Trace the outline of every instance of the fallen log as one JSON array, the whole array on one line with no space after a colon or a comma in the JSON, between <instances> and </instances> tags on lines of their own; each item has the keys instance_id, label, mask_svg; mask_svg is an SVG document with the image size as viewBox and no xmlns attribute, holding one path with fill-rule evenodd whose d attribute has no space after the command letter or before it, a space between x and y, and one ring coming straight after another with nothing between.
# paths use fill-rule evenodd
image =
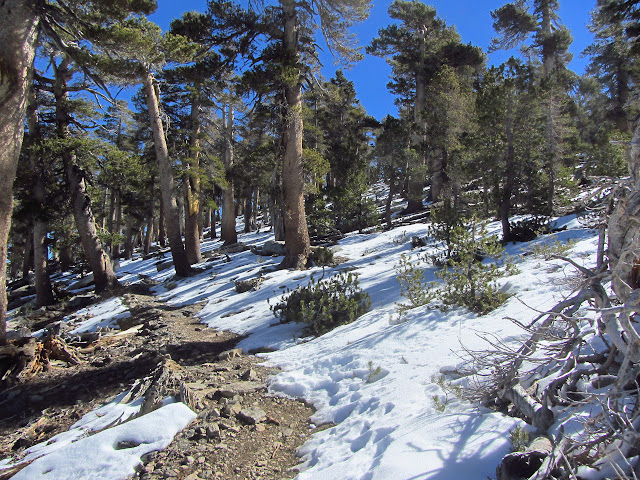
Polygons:
<instances>
[{"instance_id":1,"label":"fallen log","mask_svg":"<svg viewBox=\"0 0 640 480\"><path fill-rule=\"evenodd\" d=\"M193 410L195 410L197 402L197 398L193 391L182 379L183 368L168 356L164 356L161 360L156 368L151 375L137 381L129 392L121 401L123 403L128 403L138 399L143 398L142 406L137 416L142 416L162 406L163 400L167 397L171 396L175 397L177 401L183 402Z\"/></svg>"},{"instance_id":2,"label":"fallen log","mask_svg":"<svg viewBox=\"0 0 640 480\"><path fill-rule=\"evenodd\" d=\"M60 337L52 335L42 341L38 341L33 337L26 337L11 341L6 345L0 347L0 384L4 385L16 382L50 369L50 360L61 360L73 365L82 363L74 352Z\"/></svg>"},{"instance_id":3,"label":"fallen log","mask_svg":"<svg viewBox=\"0 0 640 480\"><path fill-rule=\"evenodd\" d=\"M534 398L521 386L518 384L513 387L506 390L501 397L510 401L519 411L523 415L530 420L531 424L542 433L546 432L549 427L556 421L553 412L547 406L540 403Z\"/></svg>"},{"instance_id":4,"label":"fallen log","mask_svg":"<svg viewBox=\"0 0 640 480\"><path fill-rule=\"evenodd\" d=\"M497 480L518 480L527 479L536 474L544 464L545 460L553 451L553 446L549 438L542 436L534 439L524 452L516 452L506 455L496 469L496 476Z\"/></svg>"}]
</instances>

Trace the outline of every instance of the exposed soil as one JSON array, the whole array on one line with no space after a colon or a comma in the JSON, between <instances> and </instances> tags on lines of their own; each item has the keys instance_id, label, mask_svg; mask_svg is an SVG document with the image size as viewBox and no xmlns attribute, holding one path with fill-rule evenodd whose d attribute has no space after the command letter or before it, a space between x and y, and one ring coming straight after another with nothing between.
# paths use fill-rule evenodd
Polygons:
<instances>
[{"instance_id":1,"label":"exposed soil","mask_svg":"<svg viewBox=\"0 0 640 480\"><path fill-rule=\"evenodd\" d=\"M77 366L54 360L48 370L0 392L0 458L19 458L30 445L44 441L67 429L85 414L128 389L137 380L149 375L167 354L182 367L181 378L195 394L197 419L174 438L167 449L147 455L135 478L148 480L163 479L287 479L296 476L296 450L316 428L308 421L314 410L304 402L268 395L264 381L277 370L260 365L260 358L239 354L233 350L239 339L237 335L205 328L194 316L201 306L170 307L138 289L138 293L127 293L123 299L133 314L132 324L141 324L132 330L79 345L75 350L82 363ZM43 323L36 317L31 319L32 324ZM48 312L47 322L57 317Z\"/></svg>"}]
</instances>

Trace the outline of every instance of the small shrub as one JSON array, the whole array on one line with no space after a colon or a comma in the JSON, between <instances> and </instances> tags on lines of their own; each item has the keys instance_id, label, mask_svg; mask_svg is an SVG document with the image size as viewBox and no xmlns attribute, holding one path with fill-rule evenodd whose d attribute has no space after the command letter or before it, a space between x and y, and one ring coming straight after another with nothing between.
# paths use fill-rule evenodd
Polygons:
<instances>
[{"instance_id":1,"label":"small shrub","mask_svg":"<svg viewBox=\"0 0 640 480\"><path fill-rule=\"evenodd\" d=\"M524 452L528 446L530 442L530 436L528 431L524 428L520 426L517 426L509 432L509 436L511 445L512 452Z\"/></svg>"},{"instance_id":2,"label":"small shrub","mask_svg":"<svg viewBox=\"0 0 640 480\"><path fill-rule=\"evenodd\" d=\"M313 253L312 259L316 265L325 267L334 265L334 252L330 248L324 247L318 247Z\"/></svg>"},{"instance_id":3,"label":"small shrub","mask_svg":"<svg viewBox=\"0 0 640 480\"><path fill-rule=\"evenodd\" d=\"M397 279L400 284L401 294L409 300L409 305L398 304L398 311L402 318L402 314L407 310L428 304L433 300L434 296L430 288L430 284L426 283L424 277L424 268L418 265L421 261L416 262L409 259L407 255L403 254L398 264L394 266L397 275Z\"/></svg>"},{"instance_id":4,"label":"small shrub","mask_svg":"<svg viewBox=\"0 0 640 480\"><path fill-rule=\"evenodd\" d=\"M555 256L565 256L568 251L574 247L577 242L573 239L569 239L563 242L555 238L553 241L545 243L540 243L530 246L527 252L536 257L542 258L546 261L550 260Z\"/></svg>"},{"instance_id":5,"label":"small shrub","mask_svg":"<svg viewBox=\"0 0 640 480\"><path fill-rule=\"evenodd\" d=\"M452 242L455 229L463 226L464 220L459 210L454 207L449 201L445 201L442 207L436 209L432 209L430 215L432 222L429 227L429 235L435 240L440 242L444 245L443 254L434 258L434 263L438 263L445 264L448 259L454 255L454 248Z\"/></svg>"},{"instance_id":6,"label":"small shrub","mask_svg":"<svg viewBox=\"0 0 640 480\"><path fill-rule=\"evenodd\" d=\"M298 287L292 291L279 303L271 308L272 312L282 323L295 322L307 324L311 333L318 335L325 333L340 325L351 323L368 311L371 304L370 296L361 290L356 275L349 273L342 273L324 281L316 281L312 278L309 284L304 287Z\"/></svg>"},{"instance_id":7,"label":"small shrub","mask_svg":"<svg viewBox=\"0 0 640 480\"><path fill-rule=\"evenodd\" d=\"M446 409L447 404L448 402L446 398L444 399L446 400L441 400L439 395L433 395L432 398L432 402L434 407L437 412L443 413Z\"/></svg>"},{"instance_id":8,"label":"small shrub","mask_svg":"<svg viewBox=\"0 0 640 480\"><path fill-rule=\"evenodd\" d=\"M469 229L462 227L455 227L451 234L451 246L457 254L451 256L443 269L435 274L443 281L439 294L444 305L455 305L464 306L477 313L484 314L503 304L510 295L500 292L495 280L504 274L496 264L484 264L477 258L482 257L499 258L504 250L494 237L486 237L486 222L479 224L474 218Z\"/></svg>"},{"instance_id":9,"label":"small shrub","mask_svg":"<svg viewBox=\"0 0 640 480\"><path fill-rule=\"evenodd\" d=\"M374 368L373 363L370 359L368 363L369 372L366 379L366 383L371 383L377 379L380 375L382 372L380 365Z\"/></svg>"},{"instance_id":10,"label":"small shrub","mask_svg":"<svg viewBox=\"0 0 640 480\"><path fill-rule=\"evenodd\" d=\"M527 242L533 240L539 236L537 235L548 233L550 232L550 218L543 216L535 216L515 222L510 222L510 236L504 241L521 242Z\"/></svg>"}]
</instances>

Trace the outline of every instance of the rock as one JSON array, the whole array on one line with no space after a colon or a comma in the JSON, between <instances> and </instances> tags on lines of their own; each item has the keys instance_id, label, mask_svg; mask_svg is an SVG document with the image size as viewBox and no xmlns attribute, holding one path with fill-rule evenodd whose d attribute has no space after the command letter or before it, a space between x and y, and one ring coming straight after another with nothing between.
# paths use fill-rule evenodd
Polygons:
<instances>
[{"instance_id":1,"label":"rock","mask_svg":"<svg viewBox=\"0 0 640 480\"><path fill-rule=\"evenodd\" d=\"M254 426L254 431L259 432L263 432L267 429L266 428L263 424L258 424Z\"/></svg>"},{"instance_id":2,"label":"rock","mask_svg":"<svg viewBox=\"0 0 640 480\"><path fill-rule=\"evenodd\" d=\"M240 378L245 381L255 381L259 380L258 376L254 370L250 368L243 373Z\"/></svg>"},{"instance_id":3,"label":"rock","mask_svg":"<svg viewBox=\"0 0 640 480\"><path fill-rule=\"evenodd\" d=\"M250 407L241 409L237 415L238 419L247 424L255 425L264 421L267 417L266 413L261 409L257 407Z\"/></svg>"},{"instance_id":4,"label":"rock","mask_svg":"<svg viewBox=\"0 0 640 480\"><path fill-rule=\"evenodd\" d=\"M217 439L217 440L221 439L221 433L218 424L213 423L213 424L208 425L206 429L207 438L212 439Z\"/></svg>"},{"instance_id":5,"label":"rock","mask_svg":"<svg viewBox=\"0 0 640 480\"><path fill-rule=\"evenodd\" d=\"M136 326L141 325L145 323L144 319L138 316L127 316L125 317L121 317L116 320L119 327L121 331L125 331Z\"/></svg>"},{"instance_id":6,"label":"rock","mask_svg":"<svg viewBox=\"0 0 640 480\"><path fill-rule=\"evenodd\" d=\"M240 413L242 409L242 405L238 402L238 403L231 404L224 407L222 411L222 415L229 418Z\"/></svg>"},{"instance_id":7,"label":"rock","mask_svg":"<svg viewBox=\"0 0 640 480\"><path fill-rule=\"evenodd\" d=\"M158 272L171 268L175 265L174 264L173 260L164 260L166 261L161 261L155 264Z\"/></svg>"},{"instance_id":8,"label":"rock","mask_svg":"<svg viewBox=\"0 0 640 480\"><path fill-rule=\"evenodd\" d=\"M231 383L220 388L217 393L220 397L232 398L236 395L240 395L254 392L265 386L262 382L252 381L240 381L238 382Z\"/></svg>"},{"instance_id":9,"label":"rock","mask_svg":"<svg viewBox=\"0 0 640 480\"><path fill-rule=\"evenodd\" d=\"M282 256L286 255L286 250L284 241L277 241L269 240L263 245L262 250L262 255L267 256Z\"/></svg>"},{"instance_id":10,"label":"rock","mask_svg":"<svg viewBox=\"0 0 640 480\"><path fill-rule=\"evenodd\" d=\"M239 253L245 251L250 250L250 247L245 244L241 242L239 242L221 247L218 251L221 253L225 254L234 253Z\"/></svg>"},{"instance_id":11,"label":"rock","mask_svg":"<svg viewBox=\"0 0 640 480\"><path fill-rule=\"evenodd\" d=\"M91 273L71 284L68 288L70 290L75 290L82 289L88 287L94 283L93 273Z\"/></svg>"},{"instance_id":12,"label":"rock","mask_svg":"<svg viewBox=\"0 0 640 480\"><path fill-rule=\"evenodd\" d=\"M240 356L244 353L243 352L241 348L234 348L236 349L231 349L223 352L218 355L218 359L222 361L227 360L229 360L235 357Z\"/></svg>"},{"instance_id":13,"label":"rock","mask_svg":"<svg viewBox=\"0 0 640 480\"><path fill-rule=\"evenodd\" d=\"M253 291L258 290L261 284L264 280L263 276L251 279L245 280L237 280L234 282L236 293L244 293L253 290Z\"/></svg>"},{"instance_id":14,"label":"rock","mask_svg":"<svg viewBox=\"0 0 640 480\"><path fill-rule=\"evenodd\" d=\"M425 247L427 244L426 240L423 238L418 237L414 235L411 239L411 243L412 249L414 248Z\"/></svg>"}]
</instances>

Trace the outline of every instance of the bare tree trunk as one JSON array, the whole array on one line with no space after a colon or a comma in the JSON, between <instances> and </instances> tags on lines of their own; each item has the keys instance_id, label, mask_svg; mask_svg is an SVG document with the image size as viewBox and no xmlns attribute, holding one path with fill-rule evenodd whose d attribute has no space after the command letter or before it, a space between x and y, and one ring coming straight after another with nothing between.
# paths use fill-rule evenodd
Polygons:
<instances>
[{"instance_id":1,"label":"bare tree trunk","mask_svg":"<svg viewBox=\"0 0 640 480\"><path fill-rule=\"evenodd\" d=\"M284 143L283 166L283 193L286 254L280 266L284 268L305 269L311 250L305 212L303 189L304 184L302 161L303 120L302 115L302 94L301 79L289 82L284 86L286 105L285 123L283 137ZM280 0L283 12L284 24L283 46L288 61L300 77L300 58L298 39L298 20L295 0Z\"/></svg>"},{"instance_id":2,"label":"bare tree trunk","mask_svg":"<svg viewBox=\"0 0 640 480\"><path fill-rule=\"evenodd\" d=\"M149 254L153 238L154 226L154 221L152 216L147 221L147 226L143 244L143 254L147 255Z\"/></svg>"},{"instance_id":3,"label":"bare tree trunk","mask_svg":"<svg viewBox=\"0 0 640 480\"><path fill-rule=\"evenodd\" d=\"M71 222L68 218L64 222L63 230L59 232L58 237L58 243L60 244L59 253L59 258L61 271L66 272L70 269L73 263L73 256L71 234L70 229L65 227Z\"/></svg>"},{"instance_id":4,"label":"bare tree trunk","mask_svg":"<svg viewBox=\"0 0 640 480\"><path fill-rule=\"evenodd\" d=\"M200 247L200 240L202 225L202 208L200 194L200 174L199 170L200 132L201 125L200 118L200 113L199 86L195 85L191 107L190 118L191 122L190 145L190 155L184 180L185 200L185 247L188 260L191 265L202 261L202 257Z\"/></svg>"},{"instance_id":5,"label":"bare tree trunk","mask_svg":"<svg viewBox=\"0 0 640 480\"><path fill-rule=\"evenodd\" d=\"M111 256L114 267L119 266L120 255L121 251L122 219L122 208L121 193L119 189L113 191L113 195L116 195L115 204L115 219L112 232L118 236L118 239L111 242Z\"/></svg>"},{"instance_id":6,"label":"bare tree trunk","mask_svg":"<svg viewBox=\"0 0 640 480\"><path fill-rule=\"evenodd\" d=\"M129 216L127 219L124 234L124 258L128 260L132 258L134 245L134 220L132 216Z\"/></svg>"},{"instance_id":7,"label":"bare tree trunk","mask_svg":"<svg viewBox=\"0 0 640 480\"><path fill-rule=\"evenodd\" d=\"M165 217L165 213L163 200L161 195L160 202L159 217L158 224L159 222L158 234L158 240L159 244L163 249L166 245L166 240Z\"/></svg>"},{"instance_id":8,"label":"bare tree trunk","mask_svg":"<svg viewBox=\"0 0 640 480\"><path fill-rule=\"evenodd\" d=\"M271 218L275 241L284 241L285 239L284 233L285 229L282 208L282 182L280 170L280 161L277 161L272 178L272 195L270 201Z\"/></svg>"},{"instance_id":9,"label":"bare tree trunk","mask_svg":"<svg viewBox=\"0 0 640 480\"><path fill-rule=\"evenodd\" d=\"M385 203L385 214L386 228L390 231L393 227L391 212L391 208L393 197L396 192L397 187L396 183L397 183L395 171L393 171L390 178L389 185L389 191L388 196Z\"/></svg>"},{"instance_id":10,"label":"bare tree trunk","mask_svg":"<svg viewBox=\"0 0 640 480\"><path fill-rule=\"evenodd\" d=\"M233 179L231 173L231 169L234 160L233 143L233 132L234 114L232 105L228 105L228 113L225 113L223 106L223 122L225 134L225 146L223 156L223 161L226 173L227 187L223 190L222 195L221 235L220 236L225 245L237 243L236 223L234 190Z\"/></svg>"},{"instance_id":11,"label":"bare tree trunk","mask_svg":"<svg viewBox=\"0 0 640 480\"><path fill-rule=\"evenodd\" d=\"M86 189L84 173L77 163L75 153L71 148L66 148L62 156L66 177L71 197L71 203L75 222L83 249L93 273L96 292L101 292L116 287L118 282L112 267L111 259L105 251L97 234L96 224L91 205L91 199ZM70 132L69 128L70 116L68 111L69 97L67 84L72 75L69 68L70 61L65 57L58 66L54 66L55 76L54 94L56 102L56 126L58 138L62 140L70 138Z\"/></svg>"},{"instance_id":12,"label":"bare tree trunk","mask_svg":"<svg viewBox=\"0 0 640 480\"><path fill-rule=\"evenodd\" d=\"M158 163L161 189L166 219L167 234L177 275L185 277L191 274L191 270L180 234L180 221L176 199L174 192L174 180L162 123L160 117L159 104L152 73L148 71L144 79L144 84L156 156Z\"/></svg>"},{"instance_id":13,"label":"bare tree trunk","mask_svg":"<svg viewBox=\"0 0 640 480\"><path fill-rule=\"evenodd\" d=\"M32 80L32 67L35 54L38 25L38 17L33 9L34 4L21 0L3 0L0 4L0 182L0 344L6 343L6 310L7 306L6 289L7 245L13 205L13 184L23 140L24 121L28 100L28 93Z\"/></svg>"},{"instance_id":14,"label":"bare tree trunk","mask_svg":"<svg viewBox=\"0 0 640 480\"><path fill-rule=\"evenodd\" d=\"M27 278L29 273L34 267L33 248L34 244L33 235L33 227L31 224L26 234L24 250L22 270L22 278Z\"/></svg>"},{"instance_id":15,"label":"bare tree trunk","mask_svg":"<svg viewBox=\"0 0 640 480\"><path fill-rule=\"evenodd\" d=\"M48 250L46 243L46 238L48 231L48 226L45 213L46 193L45 179L43 177L45 173L45 167L33 148L29 154L33 177L32 197L33 201L33 255L36 295L36 304L38 308L55 303L52 286L47 268ZM27 119L32 146L39 135L39 125L35 97L32 93L27 114Z\"/></svg>"},{"instance_id":16,"label":"bare tree trunk","mask_svg":"<svg viewBox=\"0 0 640 480\"><path fill-rule=\"evenodd\" d=\"M255 187L253 194L253 199L254 205L252 217L252 223L254 230L258 230L258 222L259 204L260 200L259 189Z\"/></svg>"}]
</instances>

